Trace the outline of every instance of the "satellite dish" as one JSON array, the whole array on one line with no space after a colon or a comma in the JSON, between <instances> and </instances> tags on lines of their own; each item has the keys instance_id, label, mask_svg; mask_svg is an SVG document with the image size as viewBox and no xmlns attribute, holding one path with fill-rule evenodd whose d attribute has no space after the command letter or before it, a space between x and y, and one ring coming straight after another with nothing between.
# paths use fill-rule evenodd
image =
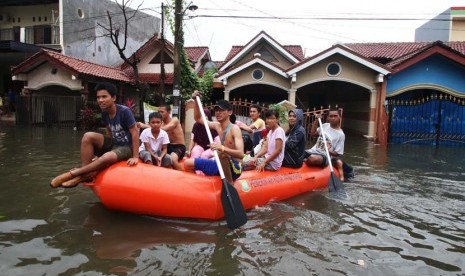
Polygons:
<instances>
[{"instance_id":1,"label":"satellite dish","mask_svg":"<svg viewBox=\"0 0 465 276\"><path fill-rule=\"evenodd\" d=\"M217 69L216 65L213 61L210 61L206 62L204 66L204 70L213 69Z\"/></svg>"}]
</instances>

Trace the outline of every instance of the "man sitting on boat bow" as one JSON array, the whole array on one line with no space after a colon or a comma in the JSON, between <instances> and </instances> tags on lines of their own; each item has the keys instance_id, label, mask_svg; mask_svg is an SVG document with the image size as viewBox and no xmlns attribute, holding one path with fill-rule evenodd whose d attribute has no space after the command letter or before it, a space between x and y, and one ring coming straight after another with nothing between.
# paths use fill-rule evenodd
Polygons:
<instances>
[{"instance_id":1,"label":"man sitting on boat bow","mask_svg":"<svg viewBox=\"0 0 465 276\"><path fill-rule=\"evenodd\" d=\"M217 150L221 164L223 168L225 177L231 184L242 174L242 166L241 162L243 155L243 140L240 128L236 125L230 122L230 117L232 113L232 106L227 100L219 100L215 106L214 111L216 122L211 121L207 121L210 129L216 130L221 138L221 143L213 143L209 145L212 150ZM212 159L204 159L197 158L193 159L189 159L184 162L184 170L192 172L198 170L202 171L205 175L220 175L216 162ZM203 124L199 107L195 104L194 111L194 115L195 121ZM192 95L193 100L200 95L199 91L196 90Z\"/></svg>"}]
</instances>

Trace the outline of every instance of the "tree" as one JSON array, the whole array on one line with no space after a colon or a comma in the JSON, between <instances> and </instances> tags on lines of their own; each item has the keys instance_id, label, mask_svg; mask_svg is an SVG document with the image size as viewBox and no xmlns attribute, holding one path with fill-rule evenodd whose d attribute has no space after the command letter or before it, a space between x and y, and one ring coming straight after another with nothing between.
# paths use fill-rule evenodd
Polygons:
<instances>
[{"instance_id":1,"label":"tree","mask_svg":"<svg viewBox=\"0 0 465 276\"><path fill-rule=\"evenodd\" d=\"M140 57L133 55L128 57L125 52L128 42L128 34L130 31L130 23L135 20L143 1L138 5L136 9L129 8L132 4L133 0L122 0L119 2L116 0L116 3L120 11L119 13L112 14L107 10L107 15L106 19L108 20L107 24L96 23L106 32L102 35L111 39L112 44L116 47L120 57L125 62L130 65L133 71L134 85L139 93L140 105L140 111L143 111L143 99L146 94L146 90L148 90L147 85L140 83L138 64L140 61Z\"/></svg>"}]
</instances>

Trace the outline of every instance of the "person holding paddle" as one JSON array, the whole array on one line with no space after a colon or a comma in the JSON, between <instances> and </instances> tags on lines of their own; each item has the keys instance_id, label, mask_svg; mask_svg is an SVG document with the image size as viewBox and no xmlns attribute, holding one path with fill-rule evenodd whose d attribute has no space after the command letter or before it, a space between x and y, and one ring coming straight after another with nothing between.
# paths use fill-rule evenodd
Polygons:
<instances>
[{"instance_id":1,"label":"person holding paddle","mask_svg":"<svg viewBox=\"0 0 465 276\"><path fill-rule=\"evenodd\" d=\"M241 162L244 153L243 149L244 145L240 128L236 125L230 122L230 117L232 113L232 106L227 100L219 100L214 107L214 112L217 122L207 120L208 127L213 130L217 131L221 139L221 143L214 142L209 145L212 150L216 150L219 155L220 162L224 171L224 176L229 183L233 183L242 174L242 166ZM208 159L194 158L196 159L188 159L184 161L184 170L193 172L197 170L201 171L206 175L220 175L219 169L215 161L216 160ZM195 121L204 125L198 105L195 105L194 112ZM192 93L192 98L200 97L200 93L197 90Z\"/></svg>"},{"instance_id":2,"label":"person holding paddle","mask_svg":"<svg viewBox=\"0 0 465 276\"><path fill-rule=\"evenodd\" d=\"M128 165L132 166L137 164L139 159L139 134L134 116L132 112L128 107L121 105L115 103L117 90L116 86L110 83L103 82L96 85L95 89L98 104L102 111L102 118L106 125L106 136L100 133L92 132L86 132L81 141L81 167L66 172L56 177L51 181L50 186L54 188L61 186L67 188L74 187L80 183L88 180L94 176L100 171L119 161L126 160Z\"/></svg>"},{"instance_id":3,"label":"person holding paddle","mask_svg":"<svg viewBox=\"0 0 465 276\"><path fill-rule=\"evenodd\" d=\"M328 123L322 124L323 129L325 134L325 138L331 160L337 168L340 176L340 180L344 182L343 163L339 158L343 155L344 151L345 135L340 125L341 120L339 108L330 108L328 116ZM329 164L327 159L322 136L319 134L322 132L318 124L321 114L316 114L311 127L311 136L318 137L316 144L310 149L305 152L306 160L306 164L310 166L318 166L325 167Z\"/></svg>"}]
</instances>

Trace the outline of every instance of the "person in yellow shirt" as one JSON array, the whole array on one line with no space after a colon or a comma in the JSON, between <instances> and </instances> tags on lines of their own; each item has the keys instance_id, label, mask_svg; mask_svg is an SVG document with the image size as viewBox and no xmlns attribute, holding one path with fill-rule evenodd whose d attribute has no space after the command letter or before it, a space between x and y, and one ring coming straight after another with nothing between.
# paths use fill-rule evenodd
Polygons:
<instances>
[{"instance_id":1,"label":"person in yellow shirt","mask_svg":"<svg viewBox=\"0 0 465 276\"><path fill-rule=\"evenodd\" d=\"M249 125L244 124L240 124L239 127L243 130L247 132L251 135L253 147L252 148L256 146L260 141L263 137L261 135L261 130L265 129L265 124L264 120L260 118L261 110L262 110L261 106L260 106L256 104L252 104L250 107L249 115L253 122Z\"/></svg>"}]
</instances>

